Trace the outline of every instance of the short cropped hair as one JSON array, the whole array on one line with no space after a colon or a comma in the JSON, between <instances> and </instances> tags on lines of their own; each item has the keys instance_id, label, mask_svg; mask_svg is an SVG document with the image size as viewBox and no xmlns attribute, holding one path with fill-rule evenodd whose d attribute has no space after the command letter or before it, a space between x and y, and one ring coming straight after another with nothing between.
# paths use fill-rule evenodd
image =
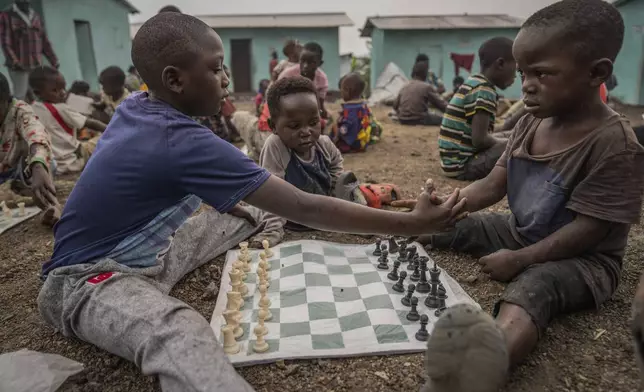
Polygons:
<instances>
[{"instance_id":1,"label":"short cropped hair","mask_svg":"<svg viewBox=\"0 0 644 392\"><path fill-rule=\"evenodd\" d=\"M73 82L68 92L79 95L88 94L90 90L90 86L87 82L80 80L78 80Z\"/></svg>"},{"instance_id":2,"label":"short cropped hair","mask_svg":"<svg viewBox=\"0 0 644 392\"><path fill-rule=\"evenodd\" d=\"M623 44L625 27L623 19L619 11L610 3L600 0L563 0L555 3L536 12L525 21L522 28L535 27L547 28L552 27L559 29L558 41L573 46L575 55L583 60L591 60L603 58L607 58L614 62Z\"/></svg>"},{"instance_id":3,"label":"short cropped hair","mask_svg":"<svg viewBox=\"0 0 644 392\"><path fill-rule=\"evenodd\" d=\"M5 102L11 101L12 97L12 96L8 80L6 76L4 74L0 73L0 101Z\"/></svg>"},{"instance_id":4,"label":"short cropped hair","mask_svg":"<svg viewBox=\"0 0 644 392\"><path fill-rule=\"evenodd\" d=\"M180 9L177 7L173 5L169 5L162 7L158 12L158 13L171 12L181 13Z\"/></svg>"},{"instance_id":5,"label":"short cropped hair","mask_svg":"<svg viewBox=\"0 0 644 392\"><path fill-rule=\"evenodd\" d=\"M161 87L161 75L165 67L170 66L186 68L196 61L201 54L201 42L204 35L212 31L211 27L193 16L174 12L158 13L143 24L133 39L131 53L133 63L143 81L148 85L149 89L153 90Z\"/></svg>"},{"instance_id":6,"label":"short cropped hair","mask_svg":"<svg viewBox=\"0 0 644 392\"><path fill-rule=\"evenodd\" d=\"M456 76L453 80L453 84L463 84L465 80L464 79L462 76Z\"/></svg>"},{"instance_id":7,"label":"short cropped hair","mask_svg":"<svg viewBox=\"0 0 644 392\"><path fill-rule=\"evenodd\" d=\"M308 51L312 52L318 55L320 62L323 58L323 50L322 48L318 43L314 42L309 42L305 44L303 48Z\"/></svg>"},{"instance_id":8,"label":"short cropped hair","mask_svg":"<svg viewBox=\"0 0 644 392\"><path fill-rule=\"evenodd\" d=\"M363 93L366 87L366 82L358 72L352 72L347 74L342 77L340 86L341 90L348 92L352 99L356 99L360 97Z\"/></svg>"},{"instance_id":9,"label":"short cropped hair","mask_svg":"<svg viewBox=\"0 0 644 392\"><path fill-rule=\"evenodd\" d=\"M121 85L125 85L126 76L124 72L120 67L116 66L109 66L102 71L99 76L99 81L103 84L107 84L115 86Z\"/></svg>"},{"instance_id":10,"label":"short cropped hair","mask_svg":"<svg viewBox=\"0 0 644 392\"><path fill-rule=\"evenodd\" d=\"M423 80L427 80L429 74L429 70L427 64L423 61L415 63L412 69L412 75L411 73L412 78L415 78Z\"/></svg>"},{"instance_id":11,"label":"short cropped hair","mask_svg":"<svg viewBox=\"0 0 644 392\"><path fill-rule=\"evenodd\" d=\"M268 90L266 100L271 118L274 119L278 118L280 114L280 102L283 97L290 95L301 93L311 93L317 97L317 91L312 81L307 78L298 76L296 77L289 77L280 79L273 84Z\"/></svg>"},{"instance_id":12,"label":"short cropped hair","mask_svg":"<svg viewBox=\"0 0 644 392\"><path fill-rule=\"evenodd\" d=\"M429 58L426 54L422 53L420 53L416 56L415 63L422 62L429 62Z\"/></svg>"},{"instance_id":13,"label":"short cropped hair","mask_svg":"<svg viewBox=\"0 0 644 392\"><path fill-rule=\"evenodd\" d=\"M46 82L52 78L58 76L59 72L58 70L50 66L40 66L31 71L29 78L29 85L33 90L38 91L42 90Z\"/></svg>"},{"instance_id":14,"label":"short cropped hair","mask_svg":"<svg viewBox=\"0 0 644 392\"><path fill-rule=\"evenodd\" d=\"M513 46L513 40L506 37L494 37L484 42L479 49L479 56L481 67L484 69L489 67L494 64L497 60L501 58L505 60L513 60L512 48Z\"/></svg>"}]
</instances>

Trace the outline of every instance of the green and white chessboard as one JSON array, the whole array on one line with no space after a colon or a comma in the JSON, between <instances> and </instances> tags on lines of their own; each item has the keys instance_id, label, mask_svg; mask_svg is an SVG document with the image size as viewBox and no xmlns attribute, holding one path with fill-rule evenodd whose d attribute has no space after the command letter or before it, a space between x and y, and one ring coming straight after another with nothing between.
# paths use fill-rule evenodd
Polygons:
<instances>
[{"instance_id":1,"label":"green and white chessboard","mask_svg":"<svg viewBox=\"0 0 644 392\"><path fill-rule=\"evenodd\" d=\"M41 212L41 209L37 207L25 207L25 214L21 216L19 213L19 209L17 208L12 209L12 218L7 218L3 213L0 209L0 235L6 231L22 222L27 220Z\"/></svg>"},{"instance_id":2,"label":"green and white chessboard","mask_svg":"<svg viewBox=\"0 0 644 392\"><path fill-rule=\"evenodd\" d=\"M361 356L367 355L423 352L427 343L416 340L415 334L420 328L419 322L410 322L405 318L410 308L401 304L404 294L393 290L394 281L387 279L388 272L376 268L378 258L372 255L376 245L347 245L311 240L303 240L285 243L273 248L274 255L270 260L268 297L271 301L272 320L264 322L269 331L265 338L270 347L267 352L260 354L254 352L252 346L255 340L253 329L257 324L258 305L260 294L257 289L257 269L259 251L252 251L251 269L245 281L250 291L241 310L241 326L245 334L237 340L242 351L229 357L234 366L242 366L276 361L282 359ZM211 322L215 335L223 342L221 327L226 324L222 314L226 309L227 292L231 290L229 273L239 254L239 250L231 250L227 255L219 293ZM458 303L475 303L452 278L443 271L440 278L447 291L447 306ZM429 316L428 329L430 333L437 318L434 309L428 309L423 302L426 294L415 293L419 300L418 312ZM422 247L416 243L419 256L428 256ZM390 257L390 271L397 255ZM406 270L407 263L402 263L400 271ZM411 282L408 276L405 287Z\"/></svg>"}]
</instances>

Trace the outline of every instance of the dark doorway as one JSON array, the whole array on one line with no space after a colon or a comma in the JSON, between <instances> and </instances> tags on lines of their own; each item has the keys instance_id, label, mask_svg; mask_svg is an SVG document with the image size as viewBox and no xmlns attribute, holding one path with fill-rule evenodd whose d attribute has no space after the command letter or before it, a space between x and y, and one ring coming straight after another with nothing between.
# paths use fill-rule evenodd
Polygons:
<instances>
[{"instance_id":1,"label":"dark doorway","mask_svg":"<svg viewBox=\"0 0 644 392\"><path fill-rule=\"evenodd\" d=\"M230 41L231 49L231 70L233 81L234 92L239 93L243 93L252 92L251 57L251 39L233 39Z\"/></svg>"}]
</instances>

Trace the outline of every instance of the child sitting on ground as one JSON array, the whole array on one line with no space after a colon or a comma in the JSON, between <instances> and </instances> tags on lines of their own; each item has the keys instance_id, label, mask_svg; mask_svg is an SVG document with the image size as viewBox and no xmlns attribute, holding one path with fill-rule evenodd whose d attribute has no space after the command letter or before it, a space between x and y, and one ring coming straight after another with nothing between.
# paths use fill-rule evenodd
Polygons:
<instances>
[{"instance_id":1,"label":"child sitting on ground","mask_svg":"<svg viewBox=\"0 0 644 392\"><path fill-rule=\"evenodd\" d=\"M131 92L135 92L140 90L141 86L141 81L137 71L133 65L128 68L128 73L125 80L125 87Z\"/></svg>"},{"instance_id":2,"label":"child sitting on ground","mask_svg":"<svg viewBox=\"0 0 644 392\"><path fill-rule=\"evenodd\" d=\"M259 117L261 114L262 106L265 100L265 94L269 86L270 82L270 81L266 79L262 79L259 84L258 90L254 100L255 104L256 111L256 115Z\"/></svg>"},{"instance_id":3,"label":"child sitting on ground","mask_svg":"<svg viewBox=\"0 0 644 392\"><path fill-rule=\"evenodd\" d=\"M337 124L331 137L335 144L342 153L357 152L365 151L368 145L379 141L382 129L380 125L375 119L371 111L366 102L362 97L366 84L364 80L359 73L353 72L342 77L340 85L341 94L343 99L342 108L338 118Z\"/></svg>"},{"instance_id":4,"label":"child sitting on ground","mask_svg":"<svg viewBox=\"0 0 644 392\"><path fill-rule=\"evenodd\" d=\"M439 94L443 94L446 90L443 82L430 68L430 60L428 56L423 53L419 53L416 58L414 64L422 63L427 69L427 77L425 81L434 87ZM413 79L413 73L412 76Z\"/></svg>"},{"instance_id":5,"label":"child sitting on ground","mask_svg":"<svg viewBox=\"0 0 644 392\"><path fill-rule=\"evenodd\" d=\"M446 102L449 102L453 97L459 89L464 82L465 81L463 77L461 76L456 76L453 80L453 90L444 92L441 96Z\"/></svg>"},{"instance_id":6,"label":"child sitting on ground","mask_svg":"<svg viewBox=\"0 0 644 392\"><path fill-rule=\"evenodd\" d=\"M40 121L45 127L50 137L54 160L56 161L56 173L61 174L71 172L78 172L83 169L96 144L98 136L86 142L78 141L79 131L86 127L96 131L101 132L105 130L106 125L99 121L88 117L74 110L66 104L65 79L59 71L52 67L44 66L35 69L29 76L29 85L38 99L32 106Z\"/></svg>"},{"instance_id":7,"label":"child sitting on ground","mask_svg":"<svg viewBox=\"0 0 644 392\"><path fill-rule=\"evenodd\" d=\"M480 391L497 391L509 368L522 362L535 347L553 319L561 315L598 307L610 298L617 289L629 230L640 219L644 181L644 148L638 144L628 122L602 102L597 90L610 76L624 37L624 23L618 10L612 4L599 0L565 0L540 10L526 20L515 39L513 50L523 82L524 100L528 113L516 126L505 151L490 174L460 191L471 213L500 202L507 194L511 214L475 213L458 223L455 230L426 238L434 249L453 249L474 254L485 272L494 280L510 282L494 309L495 320L478 318L468 325L456 317L472 317L448 312L452 326L445 333L454 334L456 325L465 340L432 335L429 342L428 371L435 391L463 392L466 383L476 380ZM455 358L473 358L456 365ZM430 350L440 344L440 354ZM484 330L498 332L482 334Z\"/></svg>"},{"instance_id":8,"label":"child sitting on ground","mask_svg":"<svg viewBox=\"0 0 644 392\"><path fill-rule=\"evenodd\" d=\"M0 73L0 185L3 189L0 201L4 201L11 207L9 199L13 199L28 189L33 197L34 203L45 210L41 220L43 224L53 227L60 217L61 208L56 197L56 192L52 177L52 151L49 137L43 125L39 121L32 108L26 103L12 97L7 78Z\"/></svg>"},{"instance_id":9,"label":"child sitting on ground","mask_svg":"<svg viewBox=\"0 0 644 392\"><path fill-rule=\"evenodd\" d=\"M467 181L471 181L483 178L489 174L504 151L507 141L507 134L497 134L498 137L493 136L498 97L496 87L505 89L513 84L516 74L516 63L512 54L512 40L504 37L495 37L483 43L479 50L481 73L469 77L450 101L442 120L438 142L442 169L445 176Z\"/></svg>"},{"instance_id":10,"label":"child sitting on ground","mask_svg":"<svg viewBox=\"0 0 644 392\"><path fill-rule=\"evenodd\" d=\"M213 135L211 131L195 123L191 117L215 115L227 94L228 79L223 69L224 51L222 41L210 26L189 15L170 12L153 16L142 25L132 42L132 60L150 90L126 99L117 109L92 158L71 192L56 230L53 256L43 267L45 281L38 298L39 310L45 321L67 336L73 336L135 363L145 375L158 376L163 391L222 391L249 392L254 389L235 372L208 321L191 307L168 294L174 285L187 274L260 231L263 225L263 210L310 227L341 232L411 235L442 230L454 224L466 201L457 202L458 190L441 206L432 205L430 194L422 193L415 211L408 213L378 210L337 199L306 193L260 168L235 147ZM192 218L203 201L213 207ZM257 208L243 208L237 204L243 200Z\"/></svg>"},{"instance_id":11,"label":"child sitting on ground","mask_svg":"<svg viewBox=\"0 0 644 392\"><path fill-rule=\"evenodd\" d=\"M439 125L442 118L442 112L444 112L447 106L447 102L442 99L434 87L430 84L426 82L428 69L427 64L423 62L419 62L414 65L412 72L412 80L402 88L394 102L393 108L396 111L399 122L404 125ZM429 111L436 108L439 112Z\"/></svg>"},{"instance_id":12,"label":"child sitting on ground","mask_svg":"<svg viewBox=\"0 0 644 392\"><path fill-rule=\"evenodd\" d=\"M283 48L283 53L286 57L286 59L281 60L274 68L271 74L271 80L276 81L279 77L281 73L285 70L294 66L298 65L300 60L300 55L302 51L302 47L300 43L296 40L291 39L286 42Z\"/></svg>"},{"instance_id":13,"label":"child sitting on ground","mask_svg":"<svg viewBox=\"0 0 644 392\"><path fill-rule=\"evenodd\" d=\"M102 110L111 118L119 104L125 100L130 94L128 90L125 86L126 76L122 69L117 66L110 66L102 71L99 76L99 81L102 87L100 103L96 105L97 109Z\"/></svg>"}]
</instances>

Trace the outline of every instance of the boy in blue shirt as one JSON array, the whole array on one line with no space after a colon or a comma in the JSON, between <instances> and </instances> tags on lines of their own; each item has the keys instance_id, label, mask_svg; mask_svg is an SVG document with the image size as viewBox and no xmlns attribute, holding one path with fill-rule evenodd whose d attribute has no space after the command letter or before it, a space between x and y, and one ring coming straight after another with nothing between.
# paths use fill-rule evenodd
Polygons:
<instances>
[{"instance_id":1,"label":"boy in blue shirt","mask_svg":"<svg viewBox=\"0 0 644 392\"><path fill-rule=\"evenodd\" d=\"M136 363L145 375L158 375L163 391L252 391L251 387L238 375L228 361L207 320L188 305L167 294L183 276L261 230L263 214L255 208L243 209L237 205L242 201L295 222L320 229L357 233L387 233L406 235L440 230L453 224L464 206L464 201L456 202L458 191L440 207L432 205L432 195L423 192L417 209L407 214L373 209L336 199L306 193L273 176L258 166L237 149L194 121L191 117L215 115L220 109L230 83L223 69L224 51L220 37L206 24L191 16L172 12L155 15L141 27L132 43L132 61L150 92L133 95L120 105L71 194L55 231L55 244L53 256L43 267L45 282L38 299L39 309L45 320L68 336L74 336ZM214 208L188 219L201 205L201 199Z\"/></svg>"}]
</instances>

